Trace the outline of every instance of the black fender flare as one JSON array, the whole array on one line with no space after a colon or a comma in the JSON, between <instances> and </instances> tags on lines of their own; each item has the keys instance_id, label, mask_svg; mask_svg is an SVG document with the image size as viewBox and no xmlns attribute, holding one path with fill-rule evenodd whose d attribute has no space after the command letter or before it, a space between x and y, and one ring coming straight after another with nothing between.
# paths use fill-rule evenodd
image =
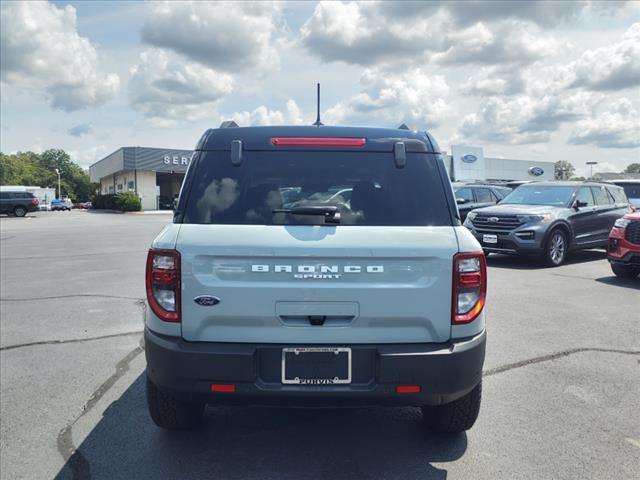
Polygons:
<instances>
[{"instance_id":1,"label":"black fender flare","mask_svg":"<svg viewBox=\"0 0 640 480\"><path fill-rule=\"evenodd\" d=\"M568 245L570 249L574 247L574 234L573 230L571 226L568 222L561 220L556 220L548 227L545 233L543 238L542 247L544 248L547 243L550 233L559 228L563 230L567 235Z\"/></svg>"}]
</instances>

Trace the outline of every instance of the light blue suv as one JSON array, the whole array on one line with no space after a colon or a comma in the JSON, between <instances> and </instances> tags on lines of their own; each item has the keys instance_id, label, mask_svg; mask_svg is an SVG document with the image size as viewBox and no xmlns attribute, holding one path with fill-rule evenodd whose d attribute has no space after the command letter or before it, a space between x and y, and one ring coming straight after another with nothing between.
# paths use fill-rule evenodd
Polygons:
<instances>
[{"instance_id":1,"label":"light blue suv","mask_svg":"<svg viewBox=\"0 0 640 480\"><path fill-rule=\"evenodd\" d=\"M148 307L146 318L147 397L150 414L156 425L169 429L192 427L200 420L205 404L256 404L312 406L397 405L422 407L427 426L439 431L458 432L471 428L479 414L485 343L486 266L483 251L471 233L460 224L455 201L438 145L427 133L396 129L353 128L320 126L239 128L232 126L207 131L198 144L184 181L173 222L157 236L148 254L146 280Z\"/></svg>"}]
</instances>

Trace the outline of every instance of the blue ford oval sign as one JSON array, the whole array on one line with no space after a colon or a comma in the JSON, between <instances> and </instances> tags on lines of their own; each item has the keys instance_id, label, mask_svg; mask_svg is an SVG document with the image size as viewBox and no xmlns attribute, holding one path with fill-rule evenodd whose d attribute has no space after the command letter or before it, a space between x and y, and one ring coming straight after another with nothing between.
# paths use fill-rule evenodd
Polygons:
<instances>
[{"instance_id":1,"label":"blue ford oval sign","mask_svg":"<svg viewBox=\"0 0 640 480\"><path fill-rule=\"evenodd\" d=\"M202 306L213 306L218 304L221 300L217 297L206 295L202 295L194 298L194 302Z\"/></svg>"},{"instance_id":2,"label":"blue ford oval sign","mask_svg":"<svg viewBox=\"0 0 640 480\"><path fill-rule=\"evenodd\" d=\"M536 167L538 166L529 168L529 174L533 175L534 176L540 176L544 174L544 170L540 167Z\"/></svg>"},{"instance_id":3,"label":"blue ford oval sign","mask_svg":"<svg viewBox=\"0 0 640 480\"><path fill-rule=\"evenodd\" d=\"M478 159L478 157L472 154L466 154L461 157L461 158L463 162L468 163L473 163L477 161Z\"/></svg>"}]
</instances>

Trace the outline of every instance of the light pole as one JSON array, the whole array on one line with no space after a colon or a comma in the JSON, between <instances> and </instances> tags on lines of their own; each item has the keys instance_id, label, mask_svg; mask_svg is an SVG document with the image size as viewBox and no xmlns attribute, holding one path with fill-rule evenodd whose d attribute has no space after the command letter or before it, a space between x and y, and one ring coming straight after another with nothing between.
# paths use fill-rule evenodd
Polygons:
<instances>
[{"instance_id":1,"label":"light pole","mask_svg":"<svg viewBox=\"0 0 640 480\"><path fill-rule=\"evenodd\" d=\"M598 164L598 162L596 161L589 161L585 164L590 166L590 177L588 178L593 178L593 166Z\"/></svg>"},{"instance_id":2,"label":"light pole","mask_svg":"<svg viewBox=\"0 0 640 480\"><path fill-rule=\"evenodd\" d=\"M58 177L58 198L60 201L61 197L61 171L57 168L56 167L55 171Z\"/></svg>"}]
</instances>

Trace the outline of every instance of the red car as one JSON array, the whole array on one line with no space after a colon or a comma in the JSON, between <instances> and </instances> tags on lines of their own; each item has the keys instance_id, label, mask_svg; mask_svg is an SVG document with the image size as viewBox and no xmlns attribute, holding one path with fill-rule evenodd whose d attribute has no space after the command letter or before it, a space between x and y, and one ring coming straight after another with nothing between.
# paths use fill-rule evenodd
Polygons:
<instances>
[{"instance_id":1,"label":"red car","mask_svg":"<svg viewBox=\"0 0 640 480\"><path fill-rule=\"evenodd\" d=\"M613 271L617 276L625 278L634 278L640 274L640 210L626 215L616 221L609 235L608 250L607 255Z\"/></svg>"}]
</instances>

